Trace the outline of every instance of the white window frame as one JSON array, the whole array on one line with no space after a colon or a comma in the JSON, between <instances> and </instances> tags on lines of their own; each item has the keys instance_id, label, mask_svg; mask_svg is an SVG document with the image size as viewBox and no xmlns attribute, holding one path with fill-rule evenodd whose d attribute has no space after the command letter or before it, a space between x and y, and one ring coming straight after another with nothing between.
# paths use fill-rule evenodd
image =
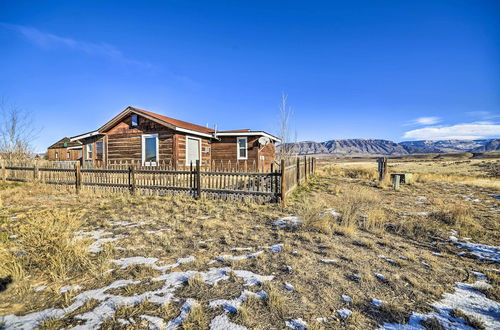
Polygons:
<instances>
[{"instance_id":1,"label":"white window frame","mask_svg":"<svg viewBox=\"0 0 500 330\"><path fill-rule=\"evenodd\" d=\"M67 160L71 160L71 152L69 151L68 150L66 156L67 154Z\"/></svg>"},{"instance_id":2,"label":"white window frame","mask_svg":"<svg viewBox=\"0 0 500 330\"><path fill-rule=\"evenodd\" d=\"M247 160L248 158L248 138L246 137L237 137L237 141L236 145L237 149L237 159L240 160ZM245 157L241 157L240 154L240 150L243 148L240 148L240 140L245 140Z\"/></svg>"},{"instance_id":3,"label":"white window frame","mask_svg":"<svg viewBox=\"0 0 500 330\"><path fill-rule=\"evenodd\" d=\"M86 145L86 159L88 160L92 160L93 158L93 143L91 143Z\"/></svg>"},{"instance_id":4,"label":"white window frame","mask_svg":"<svg viewBox=\"0 0 500 330\"><path fill-rule=\"evenodd\" d=\"M186 166L190 166L190 164L188 161L189 150L188 143L188 139L198 140L199 142L199 148L198 152L200 163L201 165L202 155L201 151L202 147L202 142L201 138L196 137L192 136L186 135L185 146L186 144L185 160ZM194 162L193 166L197 165Z\"/></svg>"},{"instance_id":5,"label":"white window frame","mask_svg":"<svg viewBox=\"0 0 500 330\"><path fill-rule=\"evenodd\" d=\"M55 160L59 160L59 153L57 152L55 152Z\"/></svg>"},{"instance_id":6,"label":"white window frame","mask_svg":"<svg viewBox=\"0 0 500 330\"><path fill-rule=\"evenodd\" d=\"M157 166L159 161L159 142L158 133L153 133L155 134L144 134L141 136L142 142L141 154L142 158L142 165L145 166ZM146 162L146 153L145 144L146 138L156 138L156 162Z\"/></svg>"}]
</instances>

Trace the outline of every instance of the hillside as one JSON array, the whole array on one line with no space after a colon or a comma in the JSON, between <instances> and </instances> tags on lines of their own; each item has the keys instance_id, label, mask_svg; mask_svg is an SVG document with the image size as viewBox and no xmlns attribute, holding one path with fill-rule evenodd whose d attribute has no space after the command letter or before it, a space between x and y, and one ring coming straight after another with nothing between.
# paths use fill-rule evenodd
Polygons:
<instances>
[{"instance_id":1,"label":"hillside","mask_svg":"<svg viewBox=\"0 0 500 330\"><path fill-rule=\"evenodd\" d=\"M331 140L323 142L304 141L291 144L294 152L302 155L319 154L371 154L394 155L401 155L425 153L473 152L479 152L500 151L500 139L480 140L452 140L430 141L408 141L397 143L389 140L369 139L341 139L339 140Z\"/></svg>"}]
</instances>

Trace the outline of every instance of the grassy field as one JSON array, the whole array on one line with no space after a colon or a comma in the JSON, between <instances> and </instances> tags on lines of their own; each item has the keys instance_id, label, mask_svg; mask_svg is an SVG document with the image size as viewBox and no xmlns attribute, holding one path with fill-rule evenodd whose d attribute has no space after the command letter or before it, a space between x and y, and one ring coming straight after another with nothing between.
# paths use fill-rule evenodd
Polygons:
<instances>
[{"instance_id":1,"label":"grassy field","mask_svg":"<svg viewBox=\"0 0 500 330\"><path fill-rule=\"evenodd\" d=\"M413 311L428 315L420 324L433 330L442 326L443 313L437 313L430 303L440 301L445 293L459 293L456 282L461 282L498 310L500 273L498 256L500 208L498 177L488 175L484 169L498 167L498 160L460 162L447 160L442 162L390 162L390 170L418 173L416 182L396 192L376 181L375 162L322 163L315 178L292 193L287 208L271 205L171 197L83 194L78 195L44 186L0 183L0 326L50 329L71 328L126 328L239 329L300 328L306 322L309 329L351 328L376 328L385 323L407 323ZM491 315L478 316L458 304L447 317L475 328L492 327ZM473 242L491 245L482 253Z\"/></svg>"}]
</instances>

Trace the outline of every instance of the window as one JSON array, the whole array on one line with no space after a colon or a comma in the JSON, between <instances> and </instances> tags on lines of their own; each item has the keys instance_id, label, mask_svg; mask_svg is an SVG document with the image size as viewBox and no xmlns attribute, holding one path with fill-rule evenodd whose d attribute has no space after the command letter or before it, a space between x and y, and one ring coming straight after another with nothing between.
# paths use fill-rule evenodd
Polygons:
<instances>
[{"instance_id":1,"label":"window","mask_svg":"<svg viewBox=\"0 0 500 330\"><path fill-rule=\"evenodd\" d=\"M237 140L237 159L239 160L243 160L247 159L247 137L238 137Z\"/></svg>"},{"instance_id":2,"label":"window","mask_svg":"<svg viewBox=\"0 0 500 330\"><path fill-rule=\"evenodd\" d=\"M142 136L142 162L144 166L156 166L158 162L159 155L158 140L158 134L147 134Z\"/></svg>"},{"instance_id":3,"label":"window","mask_svg":"<svg viewBox=\"0 0 500 330\"><path fill-rule=\"evenodd\" d=\"M137 114L132 114L131 117L131 126L133 127L137 127L138 125L138 118Z\"/></svg>"},{"instance_id":4,"label":"window","mask_svg":"<svg viewBox=\"0 0 500 330\"><path fill-rule=\"evenodd\" d=\"M55 159L58 160L59 159L59 155L58 152L55 152Z\"/></svg>"},{"instance_id":5,"label":"window","mask_svg":"<svg viewBox=\"0 0 500 330\"><path fill-rule=\"evenodd\" d=\"M93 144L88 144L86 145L87 155L87 160L92 160L93 158Z\"/></svg>"},{"instance_id":6,"label":"window","mask_svg":"<svg viewBox=\"0 0 500 330\"><path fill-rule=\"evenodd\" d=\"M67 160L70 160L71 159L70 152L71 151L67 151Z\"/></svg>"},{"instance_id":7,"label":"window","mask_svg":"<svg viewBox=\"0 0 500 330\"><path fill-rule=\"evenodd\" d=\"M191 163L195 165L197 160L200 160L200 155L201 147L200 149L201 144L201 140L198 138L186 136L186 165L190 165Z\"/></svg>"},{"instance_id":8,"label":"window","mask_svg":"<svg viewBox=\"0 0 500 330\"><path fill-rule=\"evenodd\" d=\"M96 158L102 160L103 158L103 142L96 142Z\"/></svg>"}]
</instances>

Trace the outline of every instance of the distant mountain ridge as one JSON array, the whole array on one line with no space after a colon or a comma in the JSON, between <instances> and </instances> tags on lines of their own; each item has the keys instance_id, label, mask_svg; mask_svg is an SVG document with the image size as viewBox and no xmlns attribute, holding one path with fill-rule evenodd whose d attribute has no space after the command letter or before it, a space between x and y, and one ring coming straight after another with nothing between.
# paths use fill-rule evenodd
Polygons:
<instances>
[{"instance_id":1,"label":"distant mountain ridge","mask_svg":"<svg viewBox=\"0 0 500 330\"><path fill-rule=\"evenodd\" d=\"M322 154L369 154L392 155L400 155L426 153L474 152L479 152L500 151L500 139L462 140L446 140L432 141L428 140L416 141L408 141L397 143L389 140L371 139L341 139L322 142L306 141L287 144L292 148L293 152L301 155Z\"/></svg>"}]
</instances>

